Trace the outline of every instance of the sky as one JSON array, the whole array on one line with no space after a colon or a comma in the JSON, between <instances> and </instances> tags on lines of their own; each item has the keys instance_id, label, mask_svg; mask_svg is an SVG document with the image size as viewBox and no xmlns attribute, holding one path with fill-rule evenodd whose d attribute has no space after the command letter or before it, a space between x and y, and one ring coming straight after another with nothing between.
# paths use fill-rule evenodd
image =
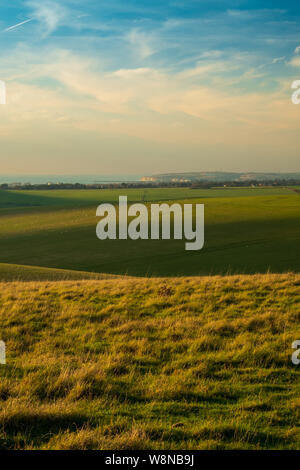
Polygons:
<instances>
[{"instance_id":1,"label":"sky","mask_svg":"<svg viewBox=\"0 0 300 470\"><path fill-rule=\"evenodd\" d=\"M195 171L268 171L277 172L300 171L300 140L299 135L300 107L291 102L291 82L300 79L300 4L294 1L156 0L44 0L0 1L0 80L6 84L6 104L0 104L0 174L136 174L147 175L164 172Z\"/></svg>"}]
</instances>

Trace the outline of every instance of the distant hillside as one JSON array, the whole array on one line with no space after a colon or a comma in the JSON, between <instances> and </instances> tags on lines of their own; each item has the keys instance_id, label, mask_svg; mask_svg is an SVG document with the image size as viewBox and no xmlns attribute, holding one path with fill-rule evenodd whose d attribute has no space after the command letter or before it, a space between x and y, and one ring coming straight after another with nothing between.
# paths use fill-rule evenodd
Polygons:
<instances>
[{"instance_id":1,"label":"distant hillside","mask_svg":"<svg viewBox=\"0 0 300 470\"><path fill-rule=\"evenodd\" d=\"M292 180L300 180L300 173L275 173L243 172L245 173L229 172L183 172L181 173L173 173L159 174L151 176L146 176L142 178L142 181L167 182L183 182L206 181L224 182L225 181L229 182L234 181L254 181L252 180L261 181Z\"/></svg>"}]
</instances>

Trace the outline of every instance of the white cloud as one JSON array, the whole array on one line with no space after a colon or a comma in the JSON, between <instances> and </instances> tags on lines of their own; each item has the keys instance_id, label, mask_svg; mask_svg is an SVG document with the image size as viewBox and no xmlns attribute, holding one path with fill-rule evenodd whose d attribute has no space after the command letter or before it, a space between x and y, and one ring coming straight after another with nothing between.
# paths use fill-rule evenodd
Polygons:
<instances>
[{"instance_id":1,"label":"white cloud","mask_svg":"<svg viewBox=\"0 0 300 470\"><path fill-rule=\"evenodd\" d=\"M29 128L35 123L45 127L53 125L68 127L72 133L79 129L83 132L99 132L100 128L107 135L125 135L160 142L178 141L199 144L205 141L208 146L217 129L219 141L249 139L250 132L262 139L262 131L267 132L274 137L274 133L288 129L292 132L297 126L298 107L291 107L287 89L282 86L279 92L248 92L232 88L232 77L224 77L223 70L231 70L238 65L235 59L220 62L204 63L180 73L148 67L119 69L112 72L103 70L100 59L82 57L65 50L44 50L41 57L38 52L35 57L32 49L20 48L19 53L10 58L15 67L14 79L10 81L9 106L6 106L7 120L2 127L13 135L18 127ZM255 70L245 69L244 78L248 73L254 74ZM176 127L176 136L174 136L174 122L179 123ZM236 78L241 79L242 73ZM38 85L42 77L42 84Z\"/></svg>"},{"instance_id":2,"label":"white cloud","mask_svg":"<svg viewBox=\"0 0 300 470\"><path fill-rule=\"evenodd\" d=\"M210 50L202 53L201 57L206 58L214 59L218 58L223 54L222 51L218 50Z\"/></svg>"},{"instance_id":3,"label":"white cloud","mask_svg":"<svg viewBox=\"0 0 300 470\"><path fill-rule=\"evenodd\" d=\"M283 57L278 57L273 59L271 63L271 64L275 64L284 60L285 58L285 56L281 56Z\"/></svg>"},{"instance_id":4,"label":"white cloud","mask_svg":"<svg viewBox=\"0 0 300 470\"><path fill-rule=\"evenodd\" d=\"M145 59L152 55L156 52L156 48L154 44L155 41L153 35L150 35L138 29L134 28L125 36L126 41L129 43L132 48L134 54L140 59Z\"/></svg>"},{"instance_id":5,"label":"white cloud","mask_svg":"<svg viewBox=\"0 0 300 470\"><path fill-rule=\"evenodd\" d=\"M120 69L112 73L111 74L112 77L117 77L127 79L131 79L140 77L147 76L151 75L154 79L157 74L155 70L150 68L137 68L135 69Z\"/></svg>"},{"instance_id":6,"label":"white cloud","mask_svg":"<svg viewBox=\"0 0 300 470\"><path fill-rule=\"evenodd\" d=\"M60 26L65 23L68 16L68 10L57 2L50 0L28 0L26 3L27 6L31 8L32 13L32 17L40 22L43 29L44 35L50 34L56 30ZM72 21L70 17L69 19L70 23Z\"/></svg>"},{"instance_id":7,"label":"white cloud","mask_svg":"<svg viewBox=\"0 0 300 470\"><path fill-rule=\"evenodd\" d=\"M198 63L195 67L187 69L179 73L178 76L182 79L194 78L201 77L207 77L211 74L214 74L226 71L228 67L228 63L219 61L221 62L212 62L204 63L198 62ZM236 66L233 67L236 68Z\"/></svg>"},{"instance_id":8,"label":"white cloud","mask_svg":"<svg viewBox=\"0 0 300 470\"><path fill-rule=\"evenodd\" d=\"M294 59L293 57L289 63L289 65L293 66L294 67L300 67L300 57L294 57Z\"/></svg>"},{"instance_id":9,"label":"white cloud","mask_svg":"<svg viewBox=\"0 0 300 470\"><path fill-rule=\"evenodd\" d=\"M252 19L267 18L272 16L273 15L282 15L287 12L287 10L281 9L266 9L248 10L228 9L227 12L228 16L239 19L246 19L244 20Z\"/></svg>"}]
</instances>

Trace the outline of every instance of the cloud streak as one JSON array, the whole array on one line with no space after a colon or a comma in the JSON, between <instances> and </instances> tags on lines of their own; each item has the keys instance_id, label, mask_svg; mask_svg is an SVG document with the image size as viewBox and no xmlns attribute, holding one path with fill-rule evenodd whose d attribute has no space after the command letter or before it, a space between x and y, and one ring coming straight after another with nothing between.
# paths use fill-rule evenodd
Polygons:
<instances>
[{"instance_id":1,"label":"cloud streak","mask_svg":"<svg viewBox=\"0 0 300 470\"><path fill-rule=\"evenodd\" d=\"M32 18L26 20L9 27L3 30L5 31L5 32L13 30L27 23L32 21L34 19Z\"/></svg>"}]
</instances>

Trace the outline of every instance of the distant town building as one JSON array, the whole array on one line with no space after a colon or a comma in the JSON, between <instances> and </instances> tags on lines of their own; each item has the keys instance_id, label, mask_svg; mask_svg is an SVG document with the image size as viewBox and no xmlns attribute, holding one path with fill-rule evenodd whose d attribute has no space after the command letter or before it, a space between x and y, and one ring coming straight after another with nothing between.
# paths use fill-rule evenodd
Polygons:
<instances>
[{"instance_id":1,"label":"distant town building","mask_svg":"<svg viewBox=\"0 0 300 470\"><path fill-rule=\"evenodd\" d=\"M141 180L143 182L153 182L157 181L157 178L153 177L142 177Z\"/></svg>"}]
</instances>

